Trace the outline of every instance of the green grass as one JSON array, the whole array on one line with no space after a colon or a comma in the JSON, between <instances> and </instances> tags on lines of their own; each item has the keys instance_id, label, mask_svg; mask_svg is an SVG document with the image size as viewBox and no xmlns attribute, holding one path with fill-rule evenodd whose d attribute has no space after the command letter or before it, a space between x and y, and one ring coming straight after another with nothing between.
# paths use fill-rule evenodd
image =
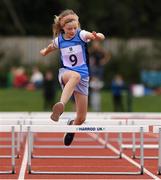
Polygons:
<instances>
[{"instance_id":1,"label":"green grass","mask_svg":"<svg viewBox=\"0 0 161 180\"><path fill-rule=\"evenodd\" d=\"M161 112L161 96L144 96L146 97L134 98L133 101L133 108L135 112Z\"/></svg>"},{"instance_id":2,"label":"green grass","mask_svg":"<svg viewBox=\"0 0 161 180\"><path fill-rule=\"evenodd\" d=\"M42 111L43 103L42 92L40 91L28 91L24 89L0 89L0 111Z\"/></svg>"},{"instance_id":3,"label":"green grass","mask_svg":"<svg viewBox=\"0 0 161 180\"><path fill-rule=\"evenodd\" d=\"M28 112L35 111L43 111L43 99L42 90L30 91L23 89L0 89L0 111L30 111ZM145 97L133 98L132 101L132 111L135 112L160 112L161 110L161 96L143 96ZM109 92L103 91L101 95L102 95L102 99L101 110L104 112L111 112L113 111L113 107L111 93ZM66 111L72 111L72 104L70 101L66 107ZM125 93L124 98L124 104L128 104L126 102L127 98ZM60 92L57 93L56 102L60 96ZM91 108L89 108L89 111L91 111ZM127 105L126 108L127 110Z\"/></svg>"},{"instance_id":4,"label":"green grass","mask_svg":"<svg viewBox=\"0 0 161 180\"><path fill-rule=\"evenodd\" d=\"M30 112L35 111L44 111L44 103L43 94L41 90L29 91L25 89L16 89L12 88L14 89L0 89L0 111L26 111ZM70 102L65 110L70 111L72 110L72 103ZM57 96L55 102L56 100L57 102L61 92L59 92L58 91ZM53 103L54 105L54 102Z\"/></svg>"}]
</instances>

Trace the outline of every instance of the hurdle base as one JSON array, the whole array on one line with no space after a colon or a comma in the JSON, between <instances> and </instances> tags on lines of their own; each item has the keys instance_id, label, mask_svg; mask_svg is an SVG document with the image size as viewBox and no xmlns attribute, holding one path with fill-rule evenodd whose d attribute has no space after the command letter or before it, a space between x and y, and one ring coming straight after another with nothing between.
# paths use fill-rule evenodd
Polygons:
<instances>
[{"instance_id":1,"label":"hurdle base","mask_svg":"<svg viewBox=\"0 0 161 180\"><path fill-rule=\"evenodd\" d=\"M15 174L15 171L9 170L11 171L0 171L0 174Z\"/></svg>"},{"instance_id":2,"label":"hurdle base","mask_svg":"<svg viewBox=\"0 0 161 180\"><path fill-rule=\"evenodd\" d=\"M144 159L158 159L158 157L156 156L144 156ZM138 156L134 155L136 156L131 156L131 158L136 159L140 159L142 157Z\"/></svg>"},{"instance_id":3,"label":"hurdle base","mask_svg":"<svg viewBox=\"0 0 161 180\"><path fill-rule=\"evenodd\" d=\"M48 159L52 158L57 159L86 159L84 158L93 159L120 159L120 156L79 156L81 155L77 156L55 156L53 155L49 156L43 155L45 156L41 155L36 155L32 154L32 158L39 159Z\"/></svg>"},{"instance_id":4,"label":"hurdle base","mask_svg":"<svg viewBox=\"0 0 161 180\"><path fill-rule=\"evenodd\" d=\"M143 172L142 171L134 172L65 172L57 171L59 172L55 171L56 172L52 171L54 172L50 171L36 171L32 170L31 169L30 174L36 174L40 175L44 174L49 175L143 175Z\"/></svg>"},{"instance_id":5,"label":"hurdle base","mask_svg":"<svg viewBox=\"0 0 161 180\"><path fill-rule=\"evenodd\" d=\"M9 159L13 157L10 155L3 155L5 156L0 156L0 159ZM18 159L19 157L19 155L15 155L14 158Z\"/></svg>"},{"instance_id":6,"label":"hurdle base","mask_svg":"<svg viewBox=\"0 0 161 180\"><path fill-rule=\"evenodd\" d=\"M161 167L159 165L157 174L160 175L161 175Z\"/></svg>"}]
</instances>

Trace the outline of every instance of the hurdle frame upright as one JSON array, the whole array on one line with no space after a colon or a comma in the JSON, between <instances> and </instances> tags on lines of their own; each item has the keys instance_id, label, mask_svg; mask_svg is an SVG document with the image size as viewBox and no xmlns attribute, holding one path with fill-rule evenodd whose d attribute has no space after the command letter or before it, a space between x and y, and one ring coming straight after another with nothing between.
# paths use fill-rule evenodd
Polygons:
<instances>
[{"instance_id":1,"label":"hurdle frame upright","mask_svg":"<svg viewBox=\"0 0 161 180\"><path fill-rule=\"evenodd\" d=\"M158 170L157 174L160 175L161 175L161 126L155 126L153 130L154 133L159 133L159 142L158 145L159 143L158 156Z\"/></svg>"},{"instance_id":2,"label":"hurdle frame upright","mask_svg":"<svg viewBox=\"0 0 161 180\"><path fill-rule=\"evenodd\" d=\"M54 175L63 174L81 174L83 175L88 174L86 175L92 174L111 175L135 175L140 174L140 175L144 173L144 138L143 134L144 132L148 132L148 127L146 126L104 126L104 130L101 131L101 132L105 133L106 132L112 133L129 132L129 133L136 132L140 133L140 157L141 155L140 162L140 171L134 172L118 172L116 171L112 172L104 171L94 172L80 171L82 172L74 171L75 172L69 171L65 172L59 171L42 171L36 170L36 171L32 169L32 133L34 132L80 132L78 133L82 132L77 129L81 128L85 128L90 126L80 126L76 125L70 126L63 126L61 130L60 127L61 126L43 126L45 125L41 126L29 125L31 126L27 126L28 136L28 173L31 174L56 174ZM95 132L100 132L98 129L97 131L98 126L91 126L89 127L93 127L97 130ZM82 131L85 132L90 132L88 131ZM125 130L126 128L126 132Z\"/></svg>"},{"instance_id":3,"label":"hurdle frame upright","mask_svg":"<svg viewBox=\"0 0 161 180\"><path fill-rule=\"evenodd\" d=\"M8 133L10 130L11 134L11 139L12 137L11 142L11 170L0 171L0 174L15 174L15 125L10 126L6 125L3 125L4 131L6 130Z\"/></svg>"}]
</instances>

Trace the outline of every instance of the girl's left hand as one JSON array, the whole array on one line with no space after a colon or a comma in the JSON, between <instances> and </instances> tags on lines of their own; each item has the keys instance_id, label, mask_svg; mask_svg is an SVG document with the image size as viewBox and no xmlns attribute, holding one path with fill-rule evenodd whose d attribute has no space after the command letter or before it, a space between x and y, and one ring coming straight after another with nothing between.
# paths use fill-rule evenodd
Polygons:
<instances>
[{"instance_id":1,"label":"girl's left hand","mask_svg":"<svg viewBox=\"0 0 161 180\"><path fill-rule=\"evenodd\" d=\"M92 33L95 38L97 38L97 34L94 30Z\"/></svg>"},{"instance_id":2,"label":"girl's left hand","mask_svg":"<svg viewBox=\"0 0 161 180\"><path fill-rule=\"evenodd\" d=\"M96 40L104 40L105 38L103 34L101 33L96 33L94 30L92 33Z\"/></svg>"}]
</instances>

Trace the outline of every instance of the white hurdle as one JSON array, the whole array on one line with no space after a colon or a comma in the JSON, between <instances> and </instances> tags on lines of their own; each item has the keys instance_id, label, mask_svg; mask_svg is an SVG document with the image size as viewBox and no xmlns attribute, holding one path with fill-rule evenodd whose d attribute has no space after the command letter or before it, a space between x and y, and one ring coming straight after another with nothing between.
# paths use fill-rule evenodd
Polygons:
<instances>
[{"instance_id":1,"label":"white hurdle","mask_svg":"<svg viewBox=\"0 0 161 180\"><path fill-rule=\"evenodd\" d=\"M16 143L15 147L16 149L16 153L15 157L18 158L19 158L20 151L21 145L22 141L23 143L22 127L22 126L24 123L25 122L24 119L18 118L18 116L16 119L16 117L12 119L9 117L10 118L2 119L4 120L0 119L0 126L4 127L2 126L5 125L19 125L20 127L20 132L17 132L17 136L15 138ZM0 142L5 141L5 142L8 141L12 141L12 138L8 138L2 137L4 138L0 138ZM0 149L3 148L11 148L11 145L0 145ZM0 154L0 158L11 158L11 156L3 155L2 157ZM17 116L17 114L15 115Z\"/></svg>"},{"instance_id":2,"label":"white hurdle","mask_svg":"<svg viewBox=\"0 0 161 180\"><path fill-rule=\"evenodd\" d=\"M0 128L0 132L11 132L11 170L5 171L0 171L0 174L14 174L15 172L15 156L16 158L15 153L15 145L16 147L15 142L15 132L20 132L20 126L18 125L1 125Z\"/></svg>"},{"instance_id":3,"label":"white hurdle","mask_svg":"<svg viewBox=\"0 0 161 180\"><path fill-rule=\"evenodd\" d=\"M157 119L154 118L150 119L128 119L127 121L127 125L146 125L150 127L151 126L161 125L161 119ZM132 149L132 157L135 158L140 158L140 156L136 156L136 149L140 148L140 145L136 145L136 140L135 133L133 133L132 136L132 144L122 144L122 148L126 148L127 150L127 148ZM147 149L158 149L158 145L156 144L144 144L144 148ZM158 159L158 156L144 156L145 159ZM156 137L152 137L152 138L147 139L148 142L154 140L152 141L158 142L158 139ZM144 141L146 140L145 138Z\"/></svg>"},{"instance_id":4,"label":"white hurdle","mask_svg":"<svg viewBox=\"0 0 161 180\"><path fill-rule=\"evenodd\" d=\"M34 133L32 133L32 150L36 148L50 148L48 149L57 148L63 148L64 150L64 145L56 145L58 146L52 145L34 145L34 143L35 141L46 142L62 141L63 140L62 138L64 137L54 138L55 137L49 138L39 138L34 136ZM93 118L95 119L87 119L83 125L107 125L111 126L118 125L126 125L126 120L122 119L116 120L112 120L98 119L100 120ZM37 119L35 119L30 122L30 118L28 122L26 120L26 124L33 125L54 125L52 126L59 125L59 126L66 125L67 123L67 121L61 118L59 122L55 122L50 120L49 121L46 119L41 119L40 121ZM104 136L105 140L105 144L93 145L82 145L80 146L76 145L72 145L67 148L107 148L107 143L109 139L107 133L105 133ZM97 135L95 139L90 137L88 138L89 137L84 138L78 137L75 138L75 141L80 142L97 141L99 137L99 133L97 133ZM119 143L120 150L120 154L118 155L108 156L109 159L117 158L121 158L122 152L121 147L122 139L122 135L120 132L119 135L117 139ZM45 156L35 155L33 151L32 154L32 158L55 158L55 156L43 155ZM116 142L116 137L115 140Z\"/></svg>"},{"instance_id":5,"label":"white hurdle","mask_svg":"<svg viewBox=\"0 0 161 180\"><path fill-rule=\"evenodd\" d=\"M0 149L5 148L10 148L11 150L11 155L0 155L0 159L10 158L11 160L11 170L5 171L0 171L0 174L14 174L15 172L15 158L19 158L20 151L21 145L22 141L23 143L22 125L24 124L25 120L25 119L28 115L28 113L26 112L1 112L0 115L0 132L7 132L11 133L11 137L7 138L0 138L0 141L8 141L12 143L9 145L0 145ZM16 135L17 133L17 137Z\"/></svg>"},{"instance_id":6,"label":"white hurdle","mask_svg":"<svg viewBox=\"0 0 161 180\"><path fill-rule=\"evenodd\" d=\"M160 119L161 121L161 113L141 113L143 112L131 113L132 112L128 113L123 112L121 113L117 113L101 112L88 112L86 118L88 119L92 119L97 117L97 119L128 119ZM35 118L40 118L38 119L44 118L48 118L50 119L51 112L31 112L29 113L28 114L28 118L34 119ZM64 112L61 116L60 118L63 119L67 119L75 117L75 113L73 112Z\"/></svg>"},{"instance_id":7,"label":"white hurdle","mask_svg":"<svg viewBox=\"0 0 161 180\"><path fill-rule=\"evenodd\" d=\"M144 150L143 145L144 141L143 138L143 134L144 132L148 132L148 127L146 126L122 126L118 125L113 126L89 125L79 125L81 126L76 125L70 126L66 125L58 126L60 125L55 126L45 125L31 125L29 126L28 127L28 172L31 174L127 174L143 174L144 164ZM55 172L49 171L41 171L37 170L37 171L32 170L32 164L31 166L32 158L32 133L35 133L33 132L50 133L66 132L87 133L91 132L94 133L131 133L135 132L136 133L140 133L140 152L141 156L140 161L140 171L134 172L107 172L109 171L103 172L89 172L83 171L84 172L71 171L65 172L57 171L59 172L53 171ZM64 158L62 159L69 158L84 158L83 156L77 157L79 156L68 156L55 156L55 158ZM106 158L106 156L100 157L102 156L95 156L97 157L92 156L91 158Z\"/></svg>"}]
</instances>

